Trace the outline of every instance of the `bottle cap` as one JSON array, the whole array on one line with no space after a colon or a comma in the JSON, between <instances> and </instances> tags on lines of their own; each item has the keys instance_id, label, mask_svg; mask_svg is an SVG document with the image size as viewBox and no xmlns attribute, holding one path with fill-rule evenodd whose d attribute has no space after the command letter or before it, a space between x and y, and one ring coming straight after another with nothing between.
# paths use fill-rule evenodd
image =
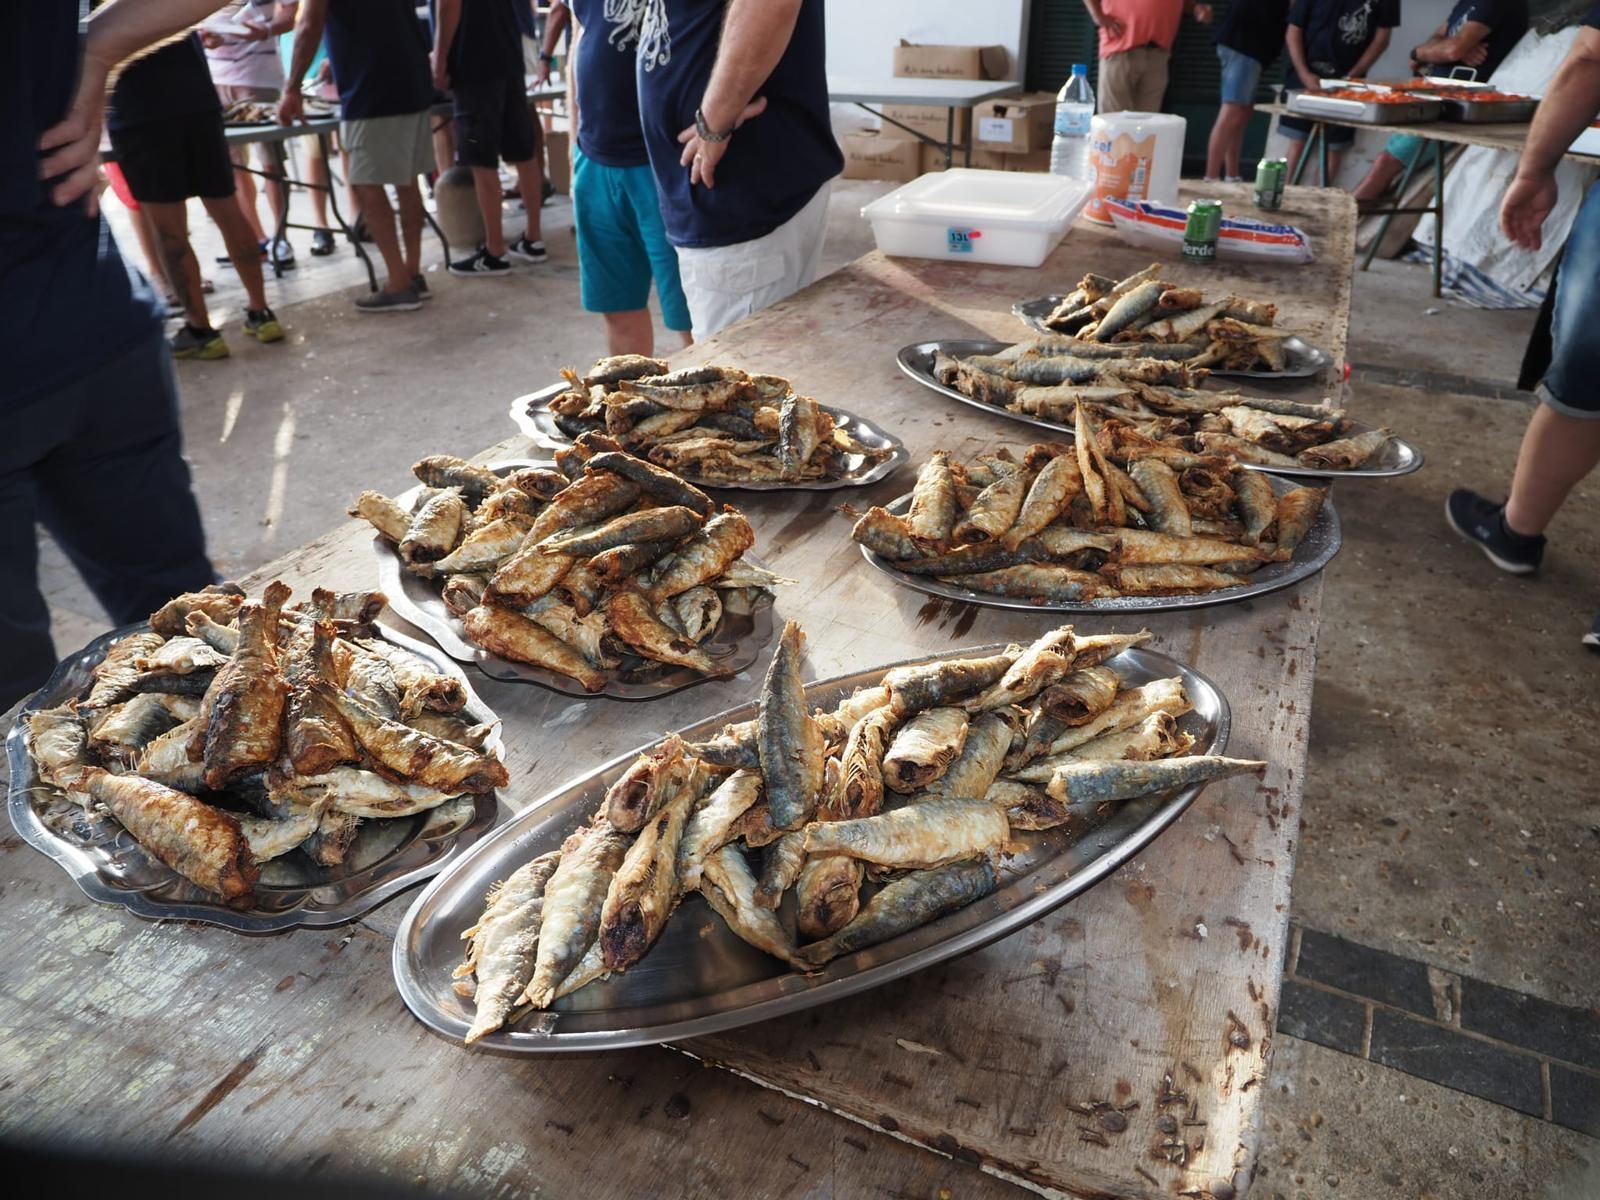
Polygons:
<instances>
[{"instance_id":1,"label":"bottle cap","mask_svg":"<svg viewBox=\"0 0 1600 1200\"><path fill-rule=\"evenodd\" d=\"M1087 65L1082 63L1075 63L1072 67L1072 74L1075 76L1087 76Z\"/></svg>"}]
</instances>

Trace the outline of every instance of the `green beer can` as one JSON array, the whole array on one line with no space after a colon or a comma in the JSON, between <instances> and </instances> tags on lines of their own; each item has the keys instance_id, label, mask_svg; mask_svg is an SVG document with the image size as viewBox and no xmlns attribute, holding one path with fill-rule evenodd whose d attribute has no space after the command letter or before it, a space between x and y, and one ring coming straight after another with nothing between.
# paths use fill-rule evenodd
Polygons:
<instances>
[{"instance_id":1,"label":"green beer can","mask_svg":"<svg viewBox=\"0 0 1600 1200\"><path fill-rule=\"evenodd\" d=\"M1198 264L1212 264L1216 259L1218 239L1222 217L1222 204L1217 200L1197 200L1188 205L1182 252L1185 261Z\"/></svg>"},{"instance_id":2,"label":"green beer can","mask_svg":"<svg viewBox=\"0 0 1600 1200\"><path fill-rule=\"evenodd\" d=\"M1256 207L1267 210L1278 210L1281 206L1287 171L1287 164L1285 159L1264 159L1258 163L1257 173L1254 188L1254 199Z\"/></svg>"}]
</instances>

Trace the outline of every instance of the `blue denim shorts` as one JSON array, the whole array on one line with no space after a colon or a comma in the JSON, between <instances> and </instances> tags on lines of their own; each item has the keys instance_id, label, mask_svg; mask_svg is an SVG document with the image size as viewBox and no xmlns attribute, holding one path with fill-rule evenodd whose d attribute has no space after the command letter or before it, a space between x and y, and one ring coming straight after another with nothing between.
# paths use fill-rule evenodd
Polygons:
<instances>
[{"instance_id":1,"label":"blue denim shorts","mask_svg":"<svg viewBox=\"0 0 1600 1200\"><path fill-rule=\"evenodd\" d=\"M572 147L572 192L580 275L580 302L586 311L602 313L633 311L646 308L653 278L666 327L679 332L691 330L690 314L681 284L676 253L667 240L654 178L650 166L612 167L594 161Z\"/></svg>"},{"instance_id":2,"label":"blue denim shorts","mask_svg":"<svg viewBox=\"0 0 1600 1200\"><path fill-rule=\"evenodd\" d=\"M1557 276L1552 326L1553 360L1536 392L1541 400L1562 415L1585 419L1600 419L1600 186L1592 184L1571 228Z\"/></svg>"},{"instance_id":3,"label":"blue denim shorts","mask_svg":"<svg viewBox=\"0 0 1600 1200\"><path fill-rule=\"evenodd\" d=\"M1286 116L1280 116L1277 129L1285 137L1293 141L1304 141L1309 137L1314 121L1309 119ZM1323 127L1327 147L1331 150L1345 150L1354 143L1356 130L1352 127L1326 123ZM1285 90L1285 102L1303 89L1294 88Z\"/></svg>"},{"instance_id":4,"label":"blue denim shorts","mask_svg":"<svg viewBox=\"0 0 1600 1200\"><path fill-rule=\"evenodd\" d=\"M1218 44L1216 48L1221 65L1221 102L1226 103L1252 105L1263 68L1261 63L1252 57L1230 47Z\"/></svg>"}]
</instances>

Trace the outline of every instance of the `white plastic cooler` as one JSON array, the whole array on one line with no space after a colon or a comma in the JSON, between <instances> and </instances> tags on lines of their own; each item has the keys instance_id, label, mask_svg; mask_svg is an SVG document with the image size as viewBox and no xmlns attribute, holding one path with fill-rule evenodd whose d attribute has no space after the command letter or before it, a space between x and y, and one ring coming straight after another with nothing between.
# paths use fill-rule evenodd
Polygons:
<instances>
[{"instance_id":1,"label":"white plastic cooler","mask_svg":"<svg viewBox=\"0 0 1600 1200\"><path fill-rule=\"evenodd\" d=\"M886 254L1029 267L1039 266L1061 239L1090 198L1090 187L1085 181L1052 175L958 168L923 176L862 207L861 215L871 223L878 250Z\"/></svg>"}]
</instances>

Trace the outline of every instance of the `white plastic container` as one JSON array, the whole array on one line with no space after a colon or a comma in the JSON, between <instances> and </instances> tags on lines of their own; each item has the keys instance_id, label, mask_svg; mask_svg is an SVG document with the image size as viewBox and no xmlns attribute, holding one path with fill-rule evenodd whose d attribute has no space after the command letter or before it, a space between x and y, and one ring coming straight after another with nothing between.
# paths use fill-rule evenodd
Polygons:
<instances>
[{"instance_id":1,"label":"white plastic container","mask_svg":"<svg viewBox=\"0 0 1600 1200\"><path fill-rule=\"evenodd\" d=\"M1055 175L957 168L925 175L862 207L861 215L871 223L878 249L885 254L1036 268L1051 253L1090 198L1090 187L1085 181Z\"/></svg>"}]
</instances>

